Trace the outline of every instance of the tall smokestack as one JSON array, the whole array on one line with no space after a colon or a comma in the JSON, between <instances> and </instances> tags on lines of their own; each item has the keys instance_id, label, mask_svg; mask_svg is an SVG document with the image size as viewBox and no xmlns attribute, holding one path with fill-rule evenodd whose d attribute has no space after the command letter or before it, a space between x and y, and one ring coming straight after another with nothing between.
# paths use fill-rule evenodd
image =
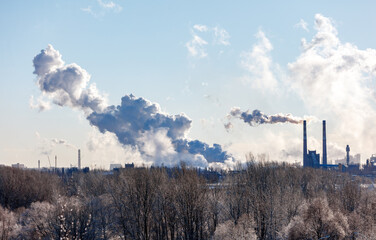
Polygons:
<instances>
[{"instance_id":1,"label":"tall smokestack","mask_svg":"<svg viewBox=\"0 0 376 240\"><path fill-rule=\"evenodd\" d=\"M55 172L57 168L57 156L55 154Z\"/></svg>"},{"instance_id":2,"label":"tall smokestack","mask_svg":"<svg viewBox=\"0 0 376 240\"><path fill-rule=\"evenodd\" d=\"M38 160L38 171L40 168L40 160Z\"/></svg>"},{"instance_id":3,"label":"tall smokestack","mask_svg":"<svg viewBox=\"0 0 376 240\"><path fill-rule=\"evenodd\" d=\"M327 164L327 153L326 138L326 122L327 121L323 120L323 149L322 164L323 164L325 168Z\"/></svg>"},{"instance_id":4,"label":"tall smokestack","mask_svg":"<svg viewBox=\"0 0 376 240\"><path fill-rule=\"evenodd\" d=\"M307 165L307 141L306 124L306 120L304 120L303 123L303 167L306 167Z\"/></svg>"},{"instance_id":5,"label":"tall smokestack","mask_svg":"<svg viewBox=\"0 0 376 240\"><path fill-rule=\"evenodd\" d=\"M81 160L80 149L78 149L78 169L81 169Z\"/></svg>"},{"instance_id":6,"label":"tall smokestack","mask_svg":"<svg viewBox=\"0 0 376 240\"><path fill-rule=\"evenodd\" d=\"M350 148L348 144L346 147L346 163L348 167L349 165L349 159L350 157L349 156Z\"/></svg>"}]
</instances>

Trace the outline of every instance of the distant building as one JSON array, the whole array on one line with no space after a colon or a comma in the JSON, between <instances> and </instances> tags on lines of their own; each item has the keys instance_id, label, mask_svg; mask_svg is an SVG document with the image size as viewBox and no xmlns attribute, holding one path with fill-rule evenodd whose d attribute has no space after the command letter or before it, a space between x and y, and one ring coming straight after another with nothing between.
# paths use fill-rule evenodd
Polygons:
<instances>
[{"instance_id":1,"label":"distant building","mask_svg":"<svg viewBox=\"0 0 376 240\"><path fill-rule=\"evenodd\" d=\"M10 165L14 168L24 169L25 167L25 165L23 164L18 163Z\"/></svg>"},{"instance_id":2,"label":"distant building","mask_svg":"<svg viewBox=\"0 0 376 240\"><path fill-rule=\"evenodd\" d=\"M360 164L361 159L361 155L359 154L355 154L357 155L350 155L349 158L350 165L359 164ZM346 157L342 158L344 159L339 159L335 160L335 164L341 164L345 165L346 163Z\"/></svg>"},{"instance_id":3,"label":"distant building","mask_svg":"<svg viewBox=\"0 0 376 240\"><path fill-rule=\"evenodd\" d=\"M313 151L308 151L307 160L307 167L318 168L319 168L320 164L320 154L317 154L315 150Z\"/></svg>"},{"instance_id":4,"label":"distant building","mask_svg":"<svg viewBox=\"0 0 376 240\"><path fill-rule=\"evenodd\" d=\"M110 171L113 171L114 169L118 169L122 168L122 164L110 164Z\"/></svg>"},{"instance_id":5,"label":"distant building","mask_svg":"<svg viewBox=\"0 0 376 240\"><path fill-rule=\"evenodd\" d=\"M125 164L125 168L134 168L134 163L130 163L132 164Z\"/></svg>"}]
</instances>

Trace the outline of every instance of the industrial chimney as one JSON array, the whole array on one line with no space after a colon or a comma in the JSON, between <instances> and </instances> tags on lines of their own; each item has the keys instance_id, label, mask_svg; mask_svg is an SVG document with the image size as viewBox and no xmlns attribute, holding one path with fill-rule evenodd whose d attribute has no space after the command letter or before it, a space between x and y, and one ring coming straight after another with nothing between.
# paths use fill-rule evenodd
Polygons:
<instances>
[{"instance_id":1,"label":"industrial chimney","mask_svg":"<svg viewBox=\"0 0 376 240\"><path fill-rule=\"evenodd\" d=\"M350 148L348 144L346 147L346 163L348 167L349 165L349 160L350 156L349 158L350 154L349 156Z\"/></svg>"},{"instance_id":2,"label":"industrial chimney","mask_svg":"<svg viewBox=\"0 0 376 240\"><path fill-rule=\"evenodd\" d=\"M323 152L322 163L324 166L325 168L327 165L327 153L326 138L326 122L327 121L323 120Z\"/></svg>"},{"instance_id":3,"label":"industrial chimney","mask_svg":"<svg viewBox=\"0 0 376 240\"><path fill-rule=\"evenodd\" d=\"M55 172L57 169L57 156L55 154Z\"/></svg>"},{"instance_id":4,"label":"industrial chimney","mask_svg":"<svg viewBox=\"0 0 376 240\"><path fill-rule=\"evenodd\" d=\"M40 170L40 160L38 160L38 170Z\"/></svg>"},{"instance_id":5,"label":"industrial chimney","mask_svg":"<svg viewBox=\"0 0 376 240\"><path fill-rule=\"evenodd\" d=\"M304 120L303 123L303 167L307 167L308 166L307 163L307 141L306 124L306 120Z\"/></svg>"},{"instance_id":6,"label":"industrial chimney","mask_svg":"<svg viewBox=\"0 0 376 240\"><path fill-rule=\"evenodd\" d=\"M81 169L81 160L80 149L78 149L78 169Z\"/></svg>"}]
</instances>

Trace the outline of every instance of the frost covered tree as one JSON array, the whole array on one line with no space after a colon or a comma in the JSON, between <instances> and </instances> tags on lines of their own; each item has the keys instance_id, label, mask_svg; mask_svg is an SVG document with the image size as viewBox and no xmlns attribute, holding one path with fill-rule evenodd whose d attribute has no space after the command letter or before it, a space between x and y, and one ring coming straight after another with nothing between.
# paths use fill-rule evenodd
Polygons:
<instances>
[{"instance_id":1,"label":"frost covered tree","mask_svg":"<svg viewBox=\"0 0 376 240\"><path fill-rule=\"evenodd\" d=\"M56 236L54 229L54 214L56 210L56 206L47 202L33 202L29 208L24 211L20 218L20 222L22 226L22 230L20 236L21 238L26 239L52 239Z\"/></svg>"},{"instance_id":2,"label":"frost covered tree","mask_svg":"<svg viewBox=\"0 0 376 240\"><path fill-rule=\"evenodd\" d=\"M338 211L333 211L329 206L327 200L325 196L306 201L300 208L298 215L294 217L284 231L285 235L288 239L321 239L325 238L334 239L344 239L349 233L349 227L346 216Z\"/></svg>"},{"instance_id":3,"label":"frost covered tree","mask_svg":"<svg viewBox=\"0 0 376 240\"><path fill-rule=\"evenodd\" d=\"M232 220L230 220L226 221L218 225L214 235L213 240L255 240L257 239L257 235L255 234L254 227L254 223L252 219L245 214L243 214L238 220L236 226Z\"/></svg>"},{"instance_id":4,"label":"frost covered tree","mask_svg":"<svg viewBox=\"0 0 376 240\"><path fill-rule=\"evenodd\" d=\"M16 237L20 231L20 226L17 221L18 217L17 214L11 211L0 206L0 239L4 240L9 239L16 238Z\"/></svg>"}]
</instances>

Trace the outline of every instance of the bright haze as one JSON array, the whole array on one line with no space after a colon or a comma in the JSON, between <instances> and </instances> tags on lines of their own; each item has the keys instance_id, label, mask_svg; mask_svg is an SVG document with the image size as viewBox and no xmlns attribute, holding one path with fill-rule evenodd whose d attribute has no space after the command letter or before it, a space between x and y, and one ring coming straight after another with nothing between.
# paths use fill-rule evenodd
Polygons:
<instances>
[{"instance_id":1,"label":"bright haze","mask_svg":"<svg viewBox=\"0 0 376 240\"><path fill-rule=\"evenodd\" d=\"M317 1L310 3L288 1L271 3L241 1L236 3L191 1L187 2L136 2L94 0L90 1L0 2L1 49L0 60L1 83L0 94L1 125L0 146L0 164L22 163L29 167L36 167L39 159L42 166L47 167L54 156L58 156L58 167L77 166L77 149L81 149L82 166L106 168L112 163L174 166L182 162L199 167L233 167L236 162L244 162L250 152L277 161L302 162L302 119L308 120L308 149L322 152L322 119L327 121L328 162L344 157L346 144L350 145L352 154L360 153L363 162L376 152L376 129L374 122L376 118L376 34L371 27L376 23L375 2Z\"/></svg>"}]
</instances>

